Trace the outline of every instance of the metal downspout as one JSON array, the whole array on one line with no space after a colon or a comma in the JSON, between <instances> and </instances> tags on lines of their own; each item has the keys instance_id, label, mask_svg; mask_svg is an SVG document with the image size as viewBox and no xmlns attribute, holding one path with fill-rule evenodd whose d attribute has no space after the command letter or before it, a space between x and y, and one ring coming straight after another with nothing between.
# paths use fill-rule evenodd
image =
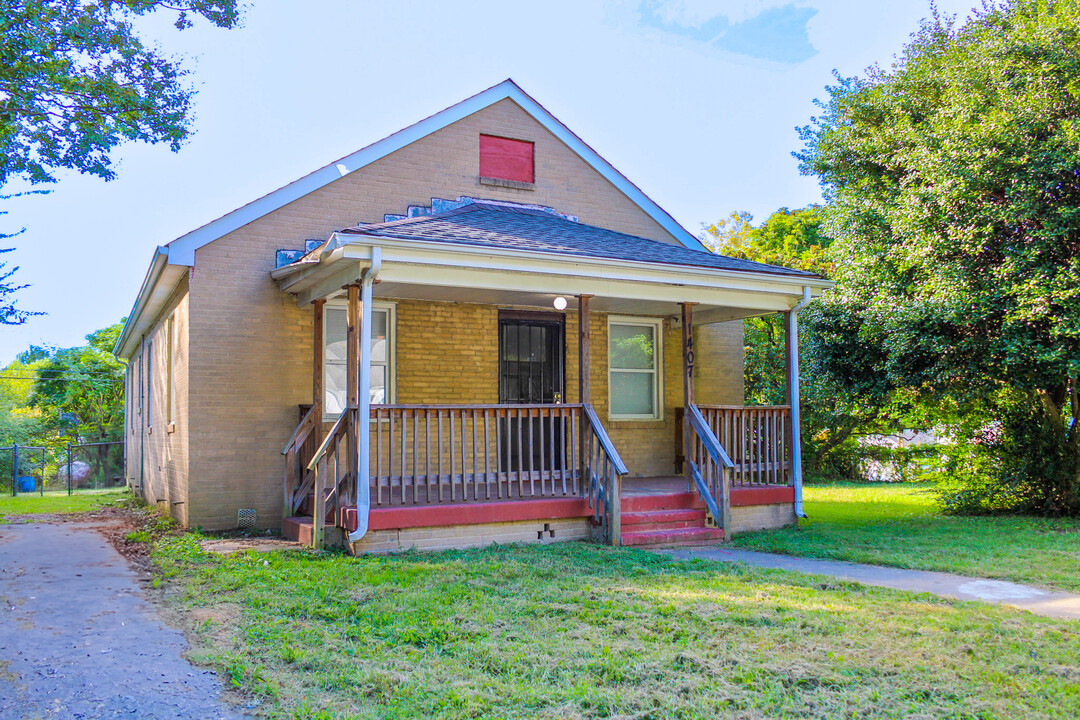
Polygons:
<instances>
[{"instance_id":1,"label":"metal downspout","mask_svg":"<svg viewBox=\"0 0 1080 720\"><path fill-rule=\"evenodd\" d=\"M370 409L372 305L373 284L381 268L381 248L373 246L370 267L364 272L361 283L360 369L358 374L357 445L357 529L348 535L349 544L364 538L368 530L370 509Z\"/></svg>"},{"instance_id":2,"label":"metal downspout","mask_svg":"<svg viewBox=\"0 0 1080 720\"><path fill-rule=\"evenodd\" d=\"M799 352L797 314L811 301L811 288L804 285L802 300L794 306L788 315L788 330L791 341L791 349L788 369L791 387L792 441L792 455L795 495L794 508L796 516L802 518L807 517L803 508L803 489L801 441L801 411L799 377Z\"/></svg>"}]
</instances>

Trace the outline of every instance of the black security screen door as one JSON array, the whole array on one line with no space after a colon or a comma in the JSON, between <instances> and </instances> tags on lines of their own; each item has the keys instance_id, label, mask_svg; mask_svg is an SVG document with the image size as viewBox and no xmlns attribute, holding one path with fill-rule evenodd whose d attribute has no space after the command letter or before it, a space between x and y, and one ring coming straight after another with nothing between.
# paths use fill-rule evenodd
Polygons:
<instances>
[{"instance_id":1,"label":"black security screen door","mask_svg":"<svg viewBox=\"0 0 1080 720\"><path fill-rule=\"evenodd\" d=\"M506 313L499 314L499 401L505 404L546 404L562 402L564 395L564 328L561 315L544 313ZM541 457L549 463L561 450L561 426L554 428L541 427L541 418L523 418L519 421L510 417L506 423L500 455L504 468L513 471L542 471L550 469L541 467ZM556 447L552 448L552 434ZM548 422L562 422L554 419Z\"/></svg>"}]
</instances>

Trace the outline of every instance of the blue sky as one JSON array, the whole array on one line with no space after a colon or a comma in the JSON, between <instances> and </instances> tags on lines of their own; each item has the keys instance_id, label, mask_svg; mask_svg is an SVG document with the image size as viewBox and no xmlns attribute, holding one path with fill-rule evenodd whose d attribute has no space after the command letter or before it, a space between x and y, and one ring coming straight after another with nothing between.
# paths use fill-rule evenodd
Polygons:
<instances>
[{"instance_id":1,"label":"blue sky","mask_svg":"<svg viewBox=\"0 0 1080 720\"><path fill-rule=\"evenodd\" d=\"M241 29L228 31L198 27L177 34L165 16L145 23L145 30L169 53L186 55L196 95L195 135L176 155L163 147L127 145L118 152L119 177L111 182L74 174L63 175L48 195L4 200L0 230L28 229L14 241L17 250L0 258L22 267L15 279L32 286L18 293L21 307L47 312L21 327L0 327L0 360L5 363L30 344L78 345L86 334L129 313L155 247L307 173L510 76L692 232L737 210L747 210L760 220L779 207L799 207L820 199L816 180L800 176L791 152L799 148L795 127L806 124L834 69L849 76L876 62L886 65L929 12L929 0L774 2L770 0L550 0L545 3L312 0L303 3L280 1L253 2ZM974 0L939 0L941 10L964 14Z\"/></svg>"}]
</instances>

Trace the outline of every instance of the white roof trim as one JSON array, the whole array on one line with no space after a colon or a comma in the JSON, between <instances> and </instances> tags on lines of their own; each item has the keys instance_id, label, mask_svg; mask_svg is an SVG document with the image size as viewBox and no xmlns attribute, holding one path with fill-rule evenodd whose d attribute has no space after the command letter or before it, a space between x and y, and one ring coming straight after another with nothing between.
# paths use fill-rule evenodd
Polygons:
<instances>
[{"instance_id":1,"label":"white roof trim","mask_svg":"<svg viewBox=\"0 0 1080 720\"><path fill-rule=\"evenodd\" d=\"M512 81L507 80L318 170L182 236L168 244L170 264L195 265L195 250L255 220L421 139L503 99L511 99L572 150L685 246L693 249L704 250L699 240L680 225L642 191Z\"/></svg>"}]
</instances>

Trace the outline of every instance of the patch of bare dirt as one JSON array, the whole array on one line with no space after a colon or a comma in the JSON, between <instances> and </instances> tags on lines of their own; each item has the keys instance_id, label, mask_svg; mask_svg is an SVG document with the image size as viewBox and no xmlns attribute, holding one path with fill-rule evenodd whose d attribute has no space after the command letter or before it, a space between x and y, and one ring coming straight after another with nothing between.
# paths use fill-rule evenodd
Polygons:
<instances>
[{"instance_id":1,"label":"patch of bare dirt","mask_svg":"<svg viewBox=\"0 0 1080 720\"><path fill-rule=\"evenodd\" d=\"M220 554L228 554L251 550L259 552L300 549L304 546L297 542L277 537L251 537L247 538L204 539L200 544L203 550Z\"/></svg>"}]
</instances>

